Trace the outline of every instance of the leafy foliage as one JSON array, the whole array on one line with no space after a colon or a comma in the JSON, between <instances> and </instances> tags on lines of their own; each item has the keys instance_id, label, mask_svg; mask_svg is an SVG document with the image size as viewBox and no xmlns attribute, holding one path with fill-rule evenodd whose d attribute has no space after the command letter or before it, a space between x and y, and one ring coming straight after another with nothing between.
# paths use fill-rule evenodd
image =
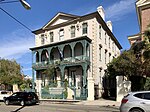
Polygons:
<instances>
[{"instance_id":1,"label":"leafy foliage","mask_svg":"<svg viewBox=\"0 0 150 112\"><path fill-rule=\"evenodd\" d=\"M0 69L0 83L3 84L11 84L9 85L16 84L20 84L22 79L21 67L16 61L12 60L13 61L2 59L0 61L0 66L1 64Z\"/></svg>"},{"instance_id":2,"label":"leafy foliage","mask_svg":"<svg viewBox=\"0 0 150 112\"><path fill-rule=\"evenodd\" d=\"M129 50L125 51L123 51L121 55L118 57L114 59L113 60L113 61L108 64L108 68L107 70L110 76L114 76L118 75L127 76L129 79L129 77L134 75L135 76L150 76L150 25L147 31L146 29L146 32L144 36L145 40L138 42L134 43Z\"/></svg>"},{"instance_id":3,"label":"leafy foliage","mask_svg":"<svg viewBox=\"0 0 150 112\"><path fill-rule=\"evenodd\" d=\"M134 43L129 50L125 51L123 51L121 55L118 57L114 59L107 65L107 69L109 76L114 77L119 75L124 76L125 76L132 82L132 86L131 89L136 91L139 90L145 90L143 89L149 90L150 80L148 80L149 78L145 80L144 76L145 77L150 77L150 24L149 26L145 32L144 36L144 40L139 42ZM144 86L145 83L145 88ZM138 80L135 80L136 79Z\"/></svg>"},{"instance_id":4,"label":"leafy foliage","mask_svg":"<svg viewBox=\"0 0 150 112\"><path fill-rule=\"evenodd\" d=\"M109 75L112 76L121 76L119 75L123 76L127 76L128 77L133 75L137 72L136 71L138 65L139 67L140 63L141 62L137 61L136 57L133 52L134 51L123 51L121 55L117 58L114 58L111 63L108 64L107 69Z\"/></svg>"},{"instance_id":5,"label":"leafy foliage","mask_svg":"<svg viewBox=\"0 0 150 112\"><path fill-rule=\"evenodd\" d=\"M4 84L6 87L7 85L12 86L13 84L17 84L20 85L24 83L23 79L24 77L23 73L21 71L21 66L14 60L12 60L0 59L0 84Z\"/></svg>"},{"instance_id":6,"label":"leafy foliage","mask_svg":"<svg viewBox=\"0 0 150 112\"><path fill-rule=\"evenodd\" d=\"M46 74L49 79L49 80L53 79L55 71L55 67L56 69L55 65L49 65L47 69L43 71L43 74Z\"/></svg>"}]
</instances>

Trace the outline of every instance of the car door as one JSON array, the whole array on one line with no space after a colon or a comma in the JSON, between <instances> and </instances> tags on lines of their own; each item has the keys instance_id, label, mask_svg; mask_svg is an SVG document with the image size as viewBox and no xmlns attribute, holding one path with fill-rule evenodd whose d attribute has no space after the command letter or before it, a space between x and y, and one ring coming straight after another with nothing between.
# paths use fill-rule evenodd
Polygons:
<instances>
[{"instance_id":1,"label":"car door","mask_svg":"<svg viewBox=\"0 0 150 112\"><path fill-rule=\"evenodd\" d=\"M16 102L18 94L17 93L13 93L9 98L9 102L13 104L16 104Z\"/></svg>"},{"instance_id":2,"label":"car door","mask_svg":"<svg viewBox=\"0 0 150 112\"><path fill-rule=\"evenodd\" d=\"M150 92L148 93L144 93L143 95L143 99L140 103L142 104L146 111L146 112L150 112Z\"/></svg>"}]
</instances>

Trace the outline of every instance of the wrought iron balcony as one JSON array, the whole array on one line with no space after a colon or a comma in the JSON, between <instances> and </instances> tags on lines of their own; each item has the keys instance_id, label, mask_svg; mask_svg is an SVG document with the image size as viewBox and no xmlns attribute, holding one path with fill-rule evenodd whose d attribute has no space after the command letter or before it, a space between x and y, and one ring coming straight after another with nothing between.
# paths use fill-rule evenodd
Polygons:
<instances>
[{"instance_id":1,"label":"wrought iron balcony","mask_svg":"<svg viewBox=\"0 0 150 112\"><path fill-rule=\"evenodd\" d=\"M41 62L37 62L32 64L32 68L37 69L35 70L46 69L49 65L54 64L60 66L58 65L63 65L68 64L66 65L78 64L88 62L90 62L90 57L86 56L75 56L77 57L73 57L63 58L63 60L58 59L47 61Z\"/></svg>"}]
</instances>

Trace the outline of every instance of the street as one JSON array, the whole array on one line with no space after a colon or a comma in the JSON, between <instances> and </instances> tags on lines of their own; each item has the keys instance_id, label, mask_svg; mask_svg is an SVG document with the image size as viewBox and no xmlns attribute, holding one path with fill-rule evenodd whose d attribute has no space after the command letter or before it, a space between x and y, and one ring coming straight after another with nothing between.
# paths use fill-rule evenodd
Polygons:
<instances>
[{"instance_id":1,"label":"street","mask_svg":"<svg viewBox=\"0 0 150 112\"><path fill-rule=\"evenodd\" d=\"M120 110L115 107L108 107L100 106L90 105L92 106L86 105L82 105L66 104L42 104L30 106L26 106L22 107L17 105L10 105L6 106L3 102L0 102L0 112L120 112L118 111Z\"/></svg>"}]
</instances>

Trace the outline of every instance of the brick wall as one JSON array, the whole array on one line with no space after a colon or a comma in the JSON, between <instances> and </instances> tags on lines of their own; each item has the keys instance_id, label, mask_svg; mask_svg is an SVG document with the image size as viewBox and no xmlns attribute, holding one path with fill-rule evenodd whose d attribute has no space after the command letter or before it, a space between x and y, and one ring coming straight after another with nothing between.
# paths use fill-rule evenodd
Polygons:
<instances>
[{"instance_id":1,"label":"brick wall","mask_svg":"<svg viewBox=\"0 0 150 112\"><path fill-rule=\"evenodd\" d=\"M142 23L141 30L143 33L146 29L148 24L150 24L150 8L148 9L146 9L142 10L141 15L142 13L141 17L142 15L142 22L141 20Z\"/></svg>"}]
</instances>

